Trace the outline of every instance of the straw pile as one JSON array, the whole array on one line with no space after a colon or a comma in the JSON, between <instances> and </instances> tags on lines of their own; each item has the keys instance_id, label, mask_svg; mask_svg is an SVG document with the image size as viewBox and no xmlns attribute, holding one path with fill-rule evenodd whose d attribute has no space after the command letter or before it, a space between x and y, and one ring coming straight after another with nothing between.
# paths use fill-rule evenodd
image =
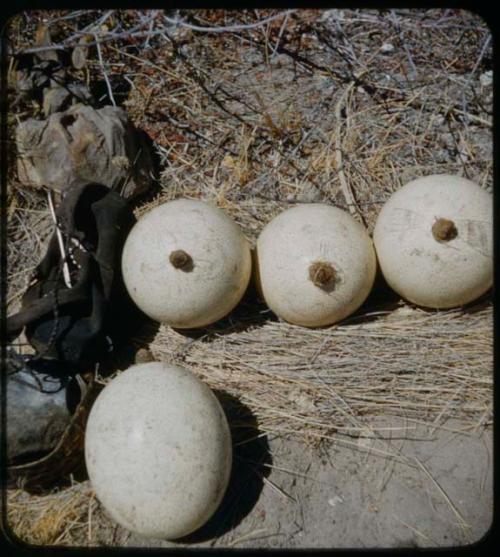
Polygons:
<instances>
[{"instance_id":1,"label":"straw pile","mask_svg":"<svg viewBox=\"0 0 500 557\"><path fill-rule=\"evenodd\" d=\"M237 397L255 412L262 432L277 434L285 432L304 437L332 436L336 433L355 436L365 431L373 416L394 414L439 425L450 418L462 418L475 425L491 420L492 354L492 330L491 309L484 305L471 314L455 311L432 313L404 307L393 311L373 311L336 327L320 330L306 329L276 321L266 321L242 331L238 330L241 323L236 323L234 332L209 333L205 338L187 341L181 334L162 327L150 346L157 359L183 362L214 389L221 389Z\"/></svg>"},{"instance_id":2,"label":"straw pile","mask_svg":"<svg viewBox=\"0 0 500 557\"><path fill-rule=\"evenodd\" d=\"M60 44L73 44L77 30L98 20L102 55L89 58L87 78L105 75L112 88L126 81L133 85L121 100L137 124L154 139L162 174L155 192L135 207L138 216L159 203L179 197L200 198L217 205L234 217L252 242L266 223L282 210L298 202L327 202L351 211L372 231L379 209L392 192L414 177L434 173L462 174L492 191L491 87L485 79L491 66L491 37L485 24L470 12L432 10L395 12L299 10L260 27L214 34L170 22L178 16L199 27L254 23L256 14L215 11L165 15L159 12L74 12L53 23ZM162 325L148 345L155 358L185 364L212 388L237 398L255 414L261 435L292 435L314 445L324 438L355 445L357 436L377 437L375 417L393 415L443 428L450 417L464 420L464 432L492 422L492 304L488 295L469 308L446 311L426 311L402 302L379 281L367 302L354 316L330 328L314 330L281 323L250 293L229 317L195 335L182 334ZM100 512L87 482L39 497L30 497L21 490L9 493L9 519L16 534L33 543L96 544L89 521L93 512ZM43 195L20 187L12 174L8 201L9 307L14 308L29 281L29 272L41 257L51 226ZM18 49L30 47L30 32L37 18L36 11L11 23L13 42ZM143 347L150 330L132 340ZM15 115L31 110L21 103ZM269 9L261 17L277 14Z\"/></svg>"}]
</instances>

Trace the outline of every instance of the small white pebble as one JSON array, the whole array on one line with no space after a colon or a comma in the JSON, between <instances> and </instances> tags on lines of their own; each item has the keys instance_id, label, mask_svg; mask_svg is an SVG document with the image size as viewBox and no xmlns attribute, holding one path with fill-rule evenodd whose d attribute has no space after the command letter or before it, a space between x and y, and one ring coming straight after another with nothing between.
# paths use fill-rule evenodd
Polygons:
<instances>
[{"instance_id":1,"label":"small white pebble","mask_svg":"<svg viewBox=\"0 0 500 557\"><path fill-rule=\"evenodd\" d=\"M483 87L487 87L492 85L493 81L493 72L491 70L484 72L480 77L480 82Z\"/></svg>"},{"instance_id":2,"label":"small white pebble","mask_svg":"<svg viewBox=\"0 0 500 557\"><path fill-rule=\"evenodd\" d=\"M336 495L332 498L328 499L328 504L333 507L334 507L339 503L343 503L344 501L342 497L337 495Z\"/></svg>"},{"instance_id":3,"label":"small white pebble","mask_svg":"<svg viewBox=\"0 0 500 557\"><path fill-rule=\"evenodd\" d=\"M384 54L393 52L395 49L394 45L390 43L384 43L380 48L380 52L384 53Z\"/></svg>"}]
</instances>

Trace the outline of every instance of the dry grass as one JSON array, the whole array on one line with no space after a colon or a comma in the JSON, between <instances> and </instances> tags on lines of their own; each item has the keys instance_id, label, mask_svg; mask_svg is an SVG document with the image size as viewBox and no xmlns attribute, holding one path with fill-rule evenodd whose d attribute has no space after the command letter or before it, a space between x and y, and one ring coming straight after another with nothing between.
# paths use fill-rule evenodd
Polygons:
<instances>
[{"instance_id":1,"label":"dry grass","mask_svg":"<svg viewBox=\"0 0 500 557\"><path fill-rule=\"evenodd\" d=\"M133 85L122 101L137 125L153 138L162 171L156 192L136 206L138 216L161 202L180 197L200 198L219 205L235 219L252 242L270 218L296 202L327 202L349 210L364 220L370 233L382 203L409 179L434 172L465 175L492 191L491 89L479 83L479 75L491 67L488 27L472 14L453 10L399 11L394 14L348 10L329 14L304 9L262 28L217 34L168 27L160 14L149 20L145 28L159 33L103 43L100 48L112 88L127 80ZM355 437L382 437L372 422L378 416L394 415L444 428L449 417L464 420L463 433L492 422L492 304L488 298L465 310L426 311L410 306L383 290L374 294L355 316L331 328L311 330L277 321L263 305L248 297L229 317L192 338L162 326L149 346L157 358L183 363L213 388L238 397L255 415L263 435L292 435L313 444L324 438L357 446ZM9 493L9 521L19 537L36 544L96 544L88 520L97 507L86 482L61 491L34 498L19 490ZM52 228L43 195L23 189L12 171L9 200L9 307L14 308L27 285L29 272L38 262ZM138 25L148 14L116 11L107 19L103 37ZM103 14L91 11L55 24L55 40L62 41ZM234 20L255 21L255 15L216 11L193 13L198 25L224 25ZM38 16L35 11L11 26L15 48L32 46L32 33ZM74 71L76 79L102 80L102 66L96 54L89 59L87 73ZM383 42L395 45L390 55L379 52ZM379 454L392 454L390 446L382 442ZM15 110L17 115L31 110L21 103Z\"/></svg>"},{"instance_id":2,"label":"dry grass","mask_svg":"<svg viewBox=\"0 0 500 557\"><path fill-rule=\"evenodd\" d=\"M81 484L74 487L51 494L50 498L43 496L30 496L22 490L11 491L9 499L9 523L14 533L25 542L36 545L66 544L77 529L87 529L86 510L89 505L95 506L95 501L90 498L90 487L86 484Z\"/></svg>"},{"instance_id":3,"label":"dry grass","mask_svg":"<svg viewBox=\"0 0 500 557\"><path fill-rule=\"evenodd\" d=\"M322 329L307 329L276 321L264 321L241 330L242 322L237 321L225 331L215 329L202 338L186 340L186 336L162 326L150 346L155 356L161 360L181 361L213 388L225 391L238 398L255 412L261 430L268 434L292 433L303 438L332 437L336 434L356 437L365 434L373 417L380 415L398 415L440 425L450 418L462 418L474 426L481 420L491 421L492 403L492 314L490 304L483 304L474 314L459 311L429 312L404 306L396 310L363 312L340 325Z\"/></svg>"}]
</instances>

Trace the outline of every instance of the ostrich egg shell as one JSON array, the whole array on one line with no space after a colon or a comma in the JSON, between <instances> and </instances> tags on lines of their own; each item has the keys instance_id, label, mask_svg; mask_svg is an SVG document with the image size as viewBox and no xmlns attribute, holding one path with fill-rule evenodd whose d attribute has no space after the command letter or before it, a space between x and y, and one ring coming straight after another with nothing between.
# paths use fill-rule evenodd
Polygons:
<instances>
[{"instance_id":1,"label":"ostrich egg shell","mask_svg":"<svg viewBox=\"0 0 500 557\"><path fill-rule=\"evenodd\" d=\"M374 243L381 270L388 284L401 296L418 305L433 308L451 308L471 302L489 289L493 281L493 209L492 196L473 181L457 176L449 175L431 175L413 180L394 193L384 205L378 217L374 231ZM457 235L447 241L437 241L433 234L433 226L440 219L453 222Z\"/></svg>"},{"instance_id":2,"label":"ostrich egg shell","mask_svg":"<svg viewBox=\"0 0 500 557\"><path fill-rule=\"evenodd\" d=\"M178 199L155 207L139 219L127 237L122 254L122 269L124 281L131 298L141 310L154 320L179 328L191 328L202 327L214 322L228 314L242 298L251 277L251 263L250 246L238 225L220 209L198 200ZM192 265L185 269L175 268L169 257L176 251L186 252L192 260Z\"/></svg>"},{"instance_id":3,"label":"ostrich egg shell","mask_svg":"<svg viewBox=\"0 0 500 557\"><path fill-rule=\"evenodd\" d=\"M179 366L156 362L135 365L120 374L109 383L98 396L91 410L86 427L85 442L85 458L89 477L97 497L114 520L127 529L142 536L165 539L175 539L193 532L205 523L217 509L228 484L232 462L232 448L230 431L224 412L212 391L191 372Z\"/></svg>"},{"instance_id":4,"label":"ostrich egg shell","mask_svg":"<svg viewBox=\"0 0 500 557\"><path fill-rule=\"evenodd\" d=\"M258 268L256 274L257 287L272 311L289 322L304 326L315 327L329 325L346 317L359 308L371 291L376 274L376 258L372 242L365 228L346 212L332 205L310 203L296 206L282 212L265 226L257 241L256 257ZM322 289L311 282L309 274L311 265L319 261L331 265L336 272L336 283L333 289Z\"/></svg>"}]
</instances>

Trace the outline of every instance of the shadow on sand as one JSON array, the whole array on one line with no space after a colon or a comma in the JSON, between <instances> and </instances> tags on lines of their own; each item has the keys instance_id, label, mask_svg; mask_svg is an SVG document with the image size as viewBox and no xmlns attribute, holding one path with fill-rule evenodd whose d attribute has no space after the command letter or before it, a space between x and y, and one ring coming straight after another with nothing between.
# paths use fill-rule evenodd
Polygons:
<instances>
[{"instance_id":1,"label":"shadow on sand","mask_svg":"<svg viewBox=\"0 0 500 557\"><path fill-rule=\"evenodd\" d=\"M223 499L217 510L207 523L190 535L174 540L178 543L191 544L206 541L220 536L233 529L251 512L258 500L263 487L263 478L269 476L272 460L267 439L259 430L257 419L248 407L235 397L225 392L214 390L215 394L223 407L230 426L233 446L233 461L231 474L228 486Z\"/></svg>"}]
</instances>

